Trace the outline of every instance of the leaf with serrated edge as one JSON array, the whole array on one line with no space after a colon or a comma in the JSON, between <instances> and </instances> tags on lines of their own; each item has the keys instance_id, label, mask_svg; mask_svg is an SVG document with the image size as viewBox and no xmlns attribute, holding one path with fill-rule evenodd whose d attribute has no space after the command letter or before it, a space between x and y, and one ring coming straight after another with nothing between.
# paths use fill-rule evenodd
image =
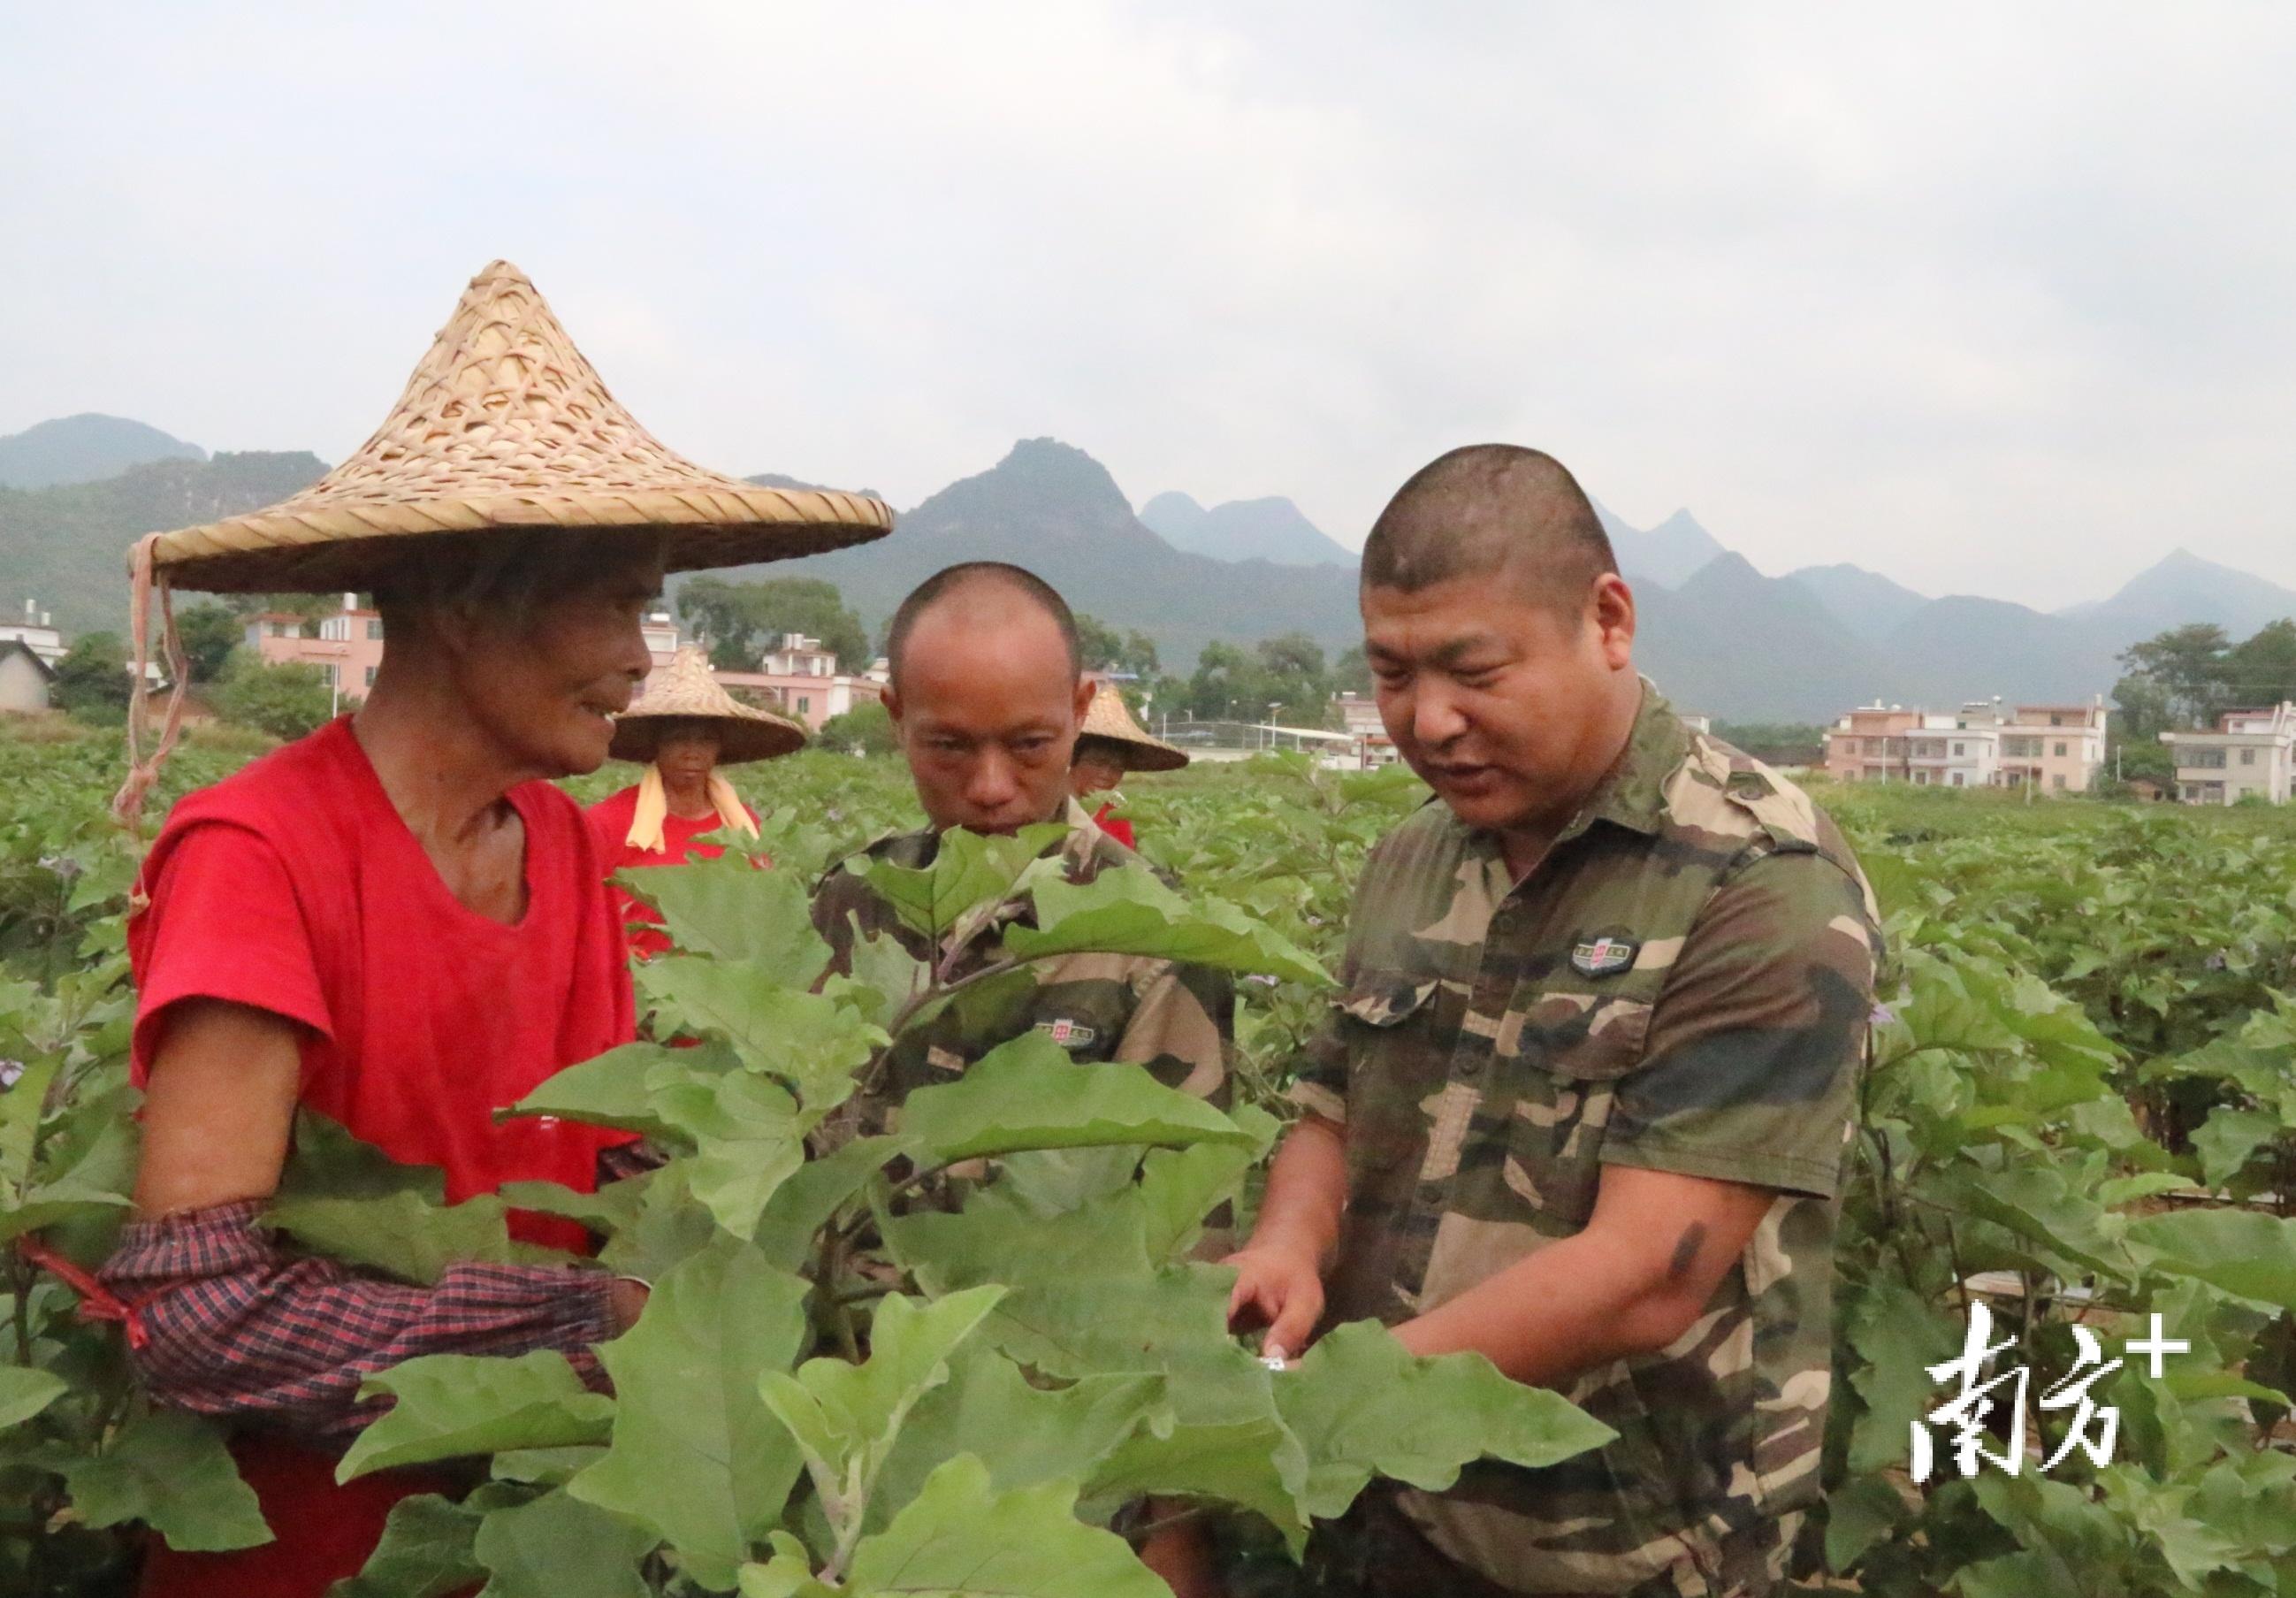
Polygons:
<instances>
[{"instance_id":1,"label":"leaf with serrated edge","mask_svg":"<svg viewBox=\"0 0 2296 1598\"><path fill-rule=\"evenodd\" d=\"M947 1379L946 1359L1004 1297L1004 1288L985 1286L927 1303L898 1294L882 1299L871 1325L871 1355L860 1365L825 1356L808 1361L792 1374L769 1371L760 1380L760 1394L766 1404L808 1451L839 1470L850 1459L872 1455L880 1463L909 1407L926 1391Z\"/></svg>"},{"instance_id":2,"label":"leaf with serrated edge","mask_svg":"<svg viewBox=\"0 0 2296 1598\"><path fill-rule=\"evenodd\" d=\"M666 1001L689 1024L726 1040L751 1069L769 1073L790 1084L810 1109L826 1110L843 1101L854 1091L854 1075L887 1040L885 1034L856 1009L826 996L790 990L752 966L689 958L656 960L648 971L649 990Z\"/></svg>"},{"instance_id":3,"label":"leaf with serrated edge","mask_svg":"<svg viewBox=\"0 0 2296 1598\"><path fill-rule=\"evenodd\" d=\"M1618 1435L1553 1391L1511 1381L1480 1355L1456 1354L1426 1360L1412 1357L1387 1329L1360 1321L1337 1328L1316 1341L1296 1367L1276 1379L1275 1392L1278 1410L1304 1448L1308 1461L1307 1506L1319 1519L1340 1516L1375 1474L1433 1492L1450 1488L1465 1462L1488 1456L1527 1468L1541 1468L1602 1446Z\"/></svg>"},{"instance_id":4,"label":"leaf with serrated edge","mask_svg":"<svg viewBox=\"0 0 2296 1598\"><path fill-rule=\"evenodd\" d=\"M813 927L807 883L795 872L758 869L743 859L729 855L718 861L624 872L617 880L658 911L678 949L751 965L785 985L800 990L810 987L829 964L830 949Z\"/></svg>"},{"instance_id":5,"label":"leaf with serrated edge","mask_svg":"<svg viewBox=\"0 0 2296 1598\"><path fill-rule=\"evenodd\" d=\"M1035 885L1036 927L1013 927L1005 935L1004 948L1018 958L1036 960L1078 951L1162 958L1231 971L1264 974L1324 987L1332 979L1316 960L1270 927L1226 902L1210 900L1192 902L1160 882L1144 864L1102 871L1087 883L1072 883L1057 877Z\"/></svg>"},{"instance_id":6,"label":"leaf with serrated edge","mask_svg":"<svg viewBox=\"0 0 2296 1598\"><path fill-rule=\"evenodd\" d=\"M993 1493L989 1470L979 1458L967 1453L944 1463L885 1531L864 1539L856 1548L849 1579L840 1590L853 1598L891 1598L895 1594L986 1598L1170 1598L1165 1584L1138 1561L1122 1538L1076 1520L1074 1483L1050 1482L1003 1494Z\"/></svg>"},{"instance_id":7,"label":"leaf with serrated edge","mask_svg":"<svg viewBox=\"0 0 2296 1598\"><path fill-rule=\"evenodd\" d=\"M804 1307L808 1283L773 1266L758 1251L721 1234L711 1245L659 1280L636 1327L600 1349L620 1406L609 1454L570 1483L571 1495L631 1520L671 1544L704 1586L727 1587L750 1545L777 1523L802 1462L791 1440L758 1400L758 1381L767 1371L786 1371L804 1350L809 1330Z\"/></svg>"},{"instance_id":8,"label":"leaf with serrated edge","mask_svg":"<svg viewBox=\"0 0 2296 1598\"><path fill-rule=\"evenodd\" d=\"M537 1350L512 1359L448 1355L422 1356L368 1377L360 1390L364 1397L387 1393L396 1399L390 1409L360 1432L337 1466L336 1479L345 1482L374 1470L476 1454L602 1443L608 1435L615 1411L614 1400L587 1390L564 1355L553 1350Z\"/></svg>"},{"instance_id":9,"label":"leaf with serrated edge","mask_svg":"<svg viewBox=\"0 0 2296 1598\"><path fill-rule=\"evenodd\" d=\"M766 1205L779 1187L804 1164L804 1138L819 1116L802 1110L781 1086L747 1072L735 1072L709 1082L682 1082L662 1091L656 1100L666 1122L694 1141L698 1151L689 1163L688 1177L693 1196L705 1205L726 1230L746 1240L753 1236Z\"/></svg>"},{"instance_id":10,"label":"leaf with serrated edge","mask_svg":"<svg viewBox=\"0 0 2296 1598\"><path fill-rule=\"evenodd\" d=\"M179 1411L152 1410L129 1419L99 1455L57 1445L34 1453L31 1462L63 1475L74 1512L85 1526L99 1528L140 1520L152 1527L174 1550L184 1552L223 1552L269 1544L274 1536L264 1521L255 1493L242 1480L219 1431L207 1421Z\"/></svg>"},{"instance_id":11,"label":"leaf with serrated edge","mask_svg":"<svg viewBox=\"0 0 2296 1598\"><path fill-rule=\"evenodd\" d=\"M638 1561L654 1543L651 1534L583 1503L561 1489L519 1506L495 1510L481 1523L474 1542L474 1555L491 1577L479 1598L647 1598L650 1588L638 1569Z\"/></svg>"},{"instance_id":12,"label":"leaf with serrated edge","mask_svg":"<svg viewBox=\"0 0 2296 1598\"><path fill-rule=\"evenodd\" d=\"M700 1062L686 1057L693 1051L672 1050L659 1044L640 1042L622 1045L595 1058L564 1067L540 1083L507 1109L497 1113L496 1119L534 1116L549 1116L658 1136L669 1131L655 1108L648 1076L658 1068L669 1067L676 1075L691 1075Z\"/></svg>"},{"instance_id":13,"label":"leaf with serrated edge","mask_svg":"<svg viewBox=\"0 0 2296 1598\"><path fill-rule=\"evenodd\" d=\"M1296 1556L1304 1549L1309 1528L1305 1500L1308 1466L1305 1451L1288 1428L1271 1416L1226 1423L1180 1425L1163 1436L1146 1429L1137 1429L1086 1477L1086 1498L1110 1512L1145 1495L1219 1500L1256 1512L1283 1533Z\"/></svg>"},{"instance_id":14,"label":"leaf with serrated edge","mask_svg":"<svg viewBox=\"0 0 2296 1598\"><path fill-rule=\"evenodd\" d=\"M929 937L942 938L968 912L1003 899L1030 864L1069 836L1065 823L1047 823L1024 828L1011 836L992 837L955 828L940 835L931 866L911 869L883 861L872 861L861 872L865 881L910 928Z\"/></svg>"},{"instance_id":15,"label":"leaf with serrated edge","mask_svg":"<svg viewBox=\"0 0 2296 1598\"><path fill-rule=\"evenodd\" d=\"M1141 1066L1114 1062L1080 1065L1048 1037L1032 1031L990 1051L955 1082L912 1091L901 1109L900 1132L906 1142L944 1163L1020 1150L1121 1144L1184 1147L1208 1141L1250 1145L1254 1135L1203 1100L1160 1084Z\"/></svg>"},{"instance_id":16,"label":"leaf with serrated edge","mask_svg":"<svg viewBox=\"0 0 2296 1598\"><path fill-rule=\"evenodd\" d=\"M446 1598L481 1580L485 1573L472 1549L484 1510L427 1493L401 1500L391 1507L381 1536L358 1575L338 1581L328 1588L326 1598Z\"/></svg>"},{"instance_id":17,"label":"leaf with serrated edge","mask_svg":"<svg viewBox=\"0 0 2296 1598\"><path fill-rule=\"evenodd\" d=\"M1001 1492L1054 1480L1081 1480L1145 1423L1168 1424L1161 1378L1145 1374L1095 1377L1057 1389L1032 1386L1017 1365L975 1339L961 1345L947 1357L948 1380L920 1396L902 1425L870 1495L866 1526L878 1530L914 1497L935 1468L959 1452L973 1452L988 1467L995 1488Z\"/></svg>"}]
</instances>

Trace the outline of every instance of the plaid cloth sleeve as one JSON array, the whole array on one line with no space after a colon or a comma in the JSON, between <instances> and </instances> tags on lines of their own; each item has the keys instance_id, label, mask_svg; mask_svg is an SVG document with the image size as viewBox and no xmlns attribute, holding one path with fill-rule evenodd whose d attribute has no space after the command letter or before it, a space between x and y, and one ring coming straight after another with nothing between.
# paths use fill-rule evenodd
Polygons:
<instances>
[{"instance_id":1,"label":"plaid cloth sleeve","mask_svg":"<svg viewBox=\"0 0 2296 1598\"><path fill-rule=\"evenodd\" d=\"M605 1275L560 1268L468 1264L455 1265L427 1289L357 1275L334 1262L290 1256L258 1225L261 1200L245 1200L128 1224L100 1277L141 1326L134 1357L150 1393L162 1404L203 1413L262 1420L306 1436L344 1439L383 1412L388 1399L358 1400L364 1379L416 1356L443 1353L511 1355L546 1347L563 1352L587 1385L603 1388L604 1380L591 1346L612 1336Z\"/></svg>"}]
</instances>

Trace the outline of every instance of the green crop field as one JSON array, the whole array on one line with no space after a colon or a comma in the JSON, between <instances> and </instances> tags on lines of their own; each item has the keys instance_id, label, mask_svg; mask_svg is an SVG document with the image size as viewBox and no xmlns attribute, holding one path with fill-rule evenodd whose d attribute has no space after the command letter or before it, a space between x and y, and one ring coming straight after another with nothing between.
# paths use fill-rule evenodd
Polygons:
<instances>
[{"instance_id":1,"label":"green crop field","mask_svg":"<svg viewBox=\"0 0 2296 1598\"><path fill-rule=\"evenodd\" d=\"M736 774L779 869L727 863L646 874L681 950L640 973L653 1035L701 1039L692 1049L642 1043L551 1079L523 1108L643 1130L674 1158L594 1197L527 1186L510 1199L578 1216L604 1238L604 1260L657 1283L644 1320L606 1351L615 1396L586 1393L562 1357L422 1359L377 1380L398 1402L350 1450L345 1472L461 1459L468 1495L410 1500L351 1598L529 1594L1160 1592L1106 1525L1140 1501L1210 1506L1250 1592L1286 1590L1285 1553L1379 1474L1438 1485L1484 1454L1539 1464L1600 1441L1562 1398L1509 1385L1474 1358L1415 1363L1372 1329L1342 1328L1280 1375L1224 1331L1222 1273L1189 1256L1207 1215L1251 1196L1300 1040L1316 1020L1365 851L1425 795L1407 773L1330 774L1283 756L1136 781L1128 796L1144 853L1182 879L1177 896L1138 871L1055 894L1024 878L1029 842L953 841L932 869L882 880L918 927L947 927L1014 885L1038 893L1038 926L979 980L952 985L886 942L825 984L803 888L824 862L915 813L897 764L813 753ZM1890 949L1845 1197L1826 1509L1805 1528L1807 1587L1978 1598L2296 1593L2296 1466L2285 1396L2296 1381L2296 815L1818 787L1858 849L1886 910ZM0 732L0 1241L31 1236L84 1266L101 1262L123 1216L135 1155L121 918L134 851L103 813L120 762L115 739L48 724ZM266 1534L214 1430L137 1399L113 1327L81 1321L72 1290L10 1250L0 1271L0 1593L122 1592L141 1526L191 1548L241 1547ZM1242 974L1238 1103L1223 1115L1118 1066L1094 1082L1026 1039L912 1100L898 1137L808 1144L895 1035L1053 952L1186 953ZM442 1207L437 1182L309 1122L271 1219L302 1246L419 1282L451 1258L516 1258L496 1197ZM1954 1429L1934 1427L1936 1469L1915 1482L1912 1429L1955 1394L1925 1369L1956 1358L1978 1304L2030 1387L2001 1389L1977 1442L2018 1464L1962 1474ZM232 770L254 746L201 738L176 758L166 795ZM935 1212L901 1200L982 1158L1004 1174ZM2155 1318L2185 1348L2160 1363L2124 1350ZM570 787L587 799L629 778L609 771Z\"/></svg>"}]
</instances>

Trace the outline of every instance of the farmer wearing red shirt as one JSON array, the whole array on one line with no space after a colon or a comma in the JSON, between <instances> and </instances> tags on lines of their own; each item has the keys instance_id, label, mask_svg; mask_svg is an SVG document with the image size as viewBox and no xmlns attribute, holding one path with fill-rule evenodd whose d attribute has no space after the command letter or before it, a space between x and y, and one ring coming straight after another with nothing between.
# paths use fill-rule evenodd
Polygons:
<instances>
[{"instance_id":1,"label":"farmer wearing red shirt","mask_svg":"<svg viewBox=\"0 0 2296 1598\"><path fill-rule=\"evenodd\" d=\"M609 875L627 868L671 865L722 855L725 843L701 841L712 835L758 836L757 820L717 769L723 765L775 758L801 747L807 735L797 723L734 700L714 679L704 650L688 645L647 684L644 694L618 721L609 754L615 759L646 763L641 781L604 799L586 812L602 866ZM632 949L649 959L670 947L657 914L619 887L609 887Z\"/></svg>"},{"instance_id":2,"label":"farmer wearing red shirt","mask_svg":"<svg viewBox=\"0 0 2296 1598\"><path fill-rule=\"evenodd\" d=\"M289 1153L299 1107L329 1116L398 1160L441 1166L450 1200L538 1178L587 1190L616 1133L544 1118L492 1119L548 1075L630 1038L633 1006L622 941L580 811L545 779L596 769L648 660L638 621L664 570L792 556L875 536L890 521L882 506L849 496L756 490L671 456L619 409L522 275L498 261L475 280L384 428L320 483L272 511L144 540L135 553L139 621L152 583L217 590L373 590L389 638L388 655L359 710L177 804L144 865L128 930L138 1002L132 1066L145 1091L135 1211L102 1275L129 1312L138 1368L155 1401L242 1422L234 1447L276 1540L232 1554L152 1553L143 1591L172 1598L314 1598L365 1563L392 1501L436 1484L393 1473L335 1486L331 1456L378 1408L357 1397L364 1378L415 1355L559 1350L594 1380L592 1347L633 1322L644 1289L585 1266L455 1264L430 1289L399 1285L290 1251L261 1222ZM566 1223L517 1217L529 1240L581 1246ZM133 774L121 804L131 812L158 758Z\"/></svg>"},{"instance_id":3,"label":"farmer wearing red shirt","mask_svg":"<svg viewBox=\"0 0 2296 1598\"><path fill-rule=\"evenodd\" d=\"M1187 766L1190 757L1182 750L1152 736L1137 724L1117 688L1105 681L1098 683L1078 739L1070 767L1070 793L1080 802L1095 793L1108 792L1111 797L1092 816L1095 825L1128 848L1136 847L1132 823L1115 813L1122 795L1114 792L1125 773L1173 770Z\"/></svg>"}]
</instances>

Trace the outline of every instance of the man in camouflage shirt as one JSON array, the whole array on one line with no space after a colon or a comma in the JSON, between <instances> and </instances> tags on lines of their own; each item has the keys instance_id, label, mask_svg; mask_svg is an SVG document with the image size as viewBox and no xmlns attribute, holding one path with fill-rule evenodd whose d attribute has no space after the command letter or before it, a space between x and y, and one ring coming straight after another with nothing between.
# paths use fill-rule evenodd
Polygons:
<instances>
[{"instance_id":1,"label":"man in camouflage shirt","mask_svg":"<svg viewBox=\"0 0 2296 1598\"><path fill-rule=\"evenodd\" d=\"M1237 1256L1236 1317L1295 1353L1321 1324L1376 1316L1416 1354L1480 1350L1513 1378L1558 1388L1620 1434L1607 1447L1540 1471L1484 1462L1442 1495L1385 1484L1316 1544L1320 1592L1751 1596L1777 1591L1795 1530L1816 1495L1830 1378L1832 1250L1880 935L1872 895L1839 833L1800 792L1763 766L1687 728L1632 667L1633 605L1589 502L1561 465L1538 452L1492 446L1452 452L1414 476L1382 515L1365 550L1361 602L1384 724L1438 796L1376 848L1361 879L1336 1003L1297 1080L1301 1118L1279 1153L1254 1239Z\"/></svg>"},{"instance_id":2,"label":"man in camouflage shirt","mask_svg":"<svg viewBox=\"0 0 2296 1598\"><path fill-rule=\"evenodd\" d=\"M1064 820L1070 830L1054 846L1072 883L1139 859L1097 828L1070 796L1068 773L1078 729L1095 688L1080 672L1074 619L1056 591L1028 572L991 562L947 569L923 583L898 607L888 634L891 686L886 701L931 827L883 838L829 870L814 895L814 921L832 946L835 968L849 971L856 936L892 935L914 958L941 962L946 979L964 978L991 962L1008 927L1030 924L1034 910L1024 896L1009 902L954 943L939 947L906 925L861 874L873 861L920 869L931 863L947 828L1002 836L1035 824ZM1034 1027L1080 1061L1141 1064L1168 1085L1225 1104L1235 995L1227 974L1152 958L1077 953L1038 963L1012 992L950 1010L895 1047L861 1114L873 1121L898 1107L909 1091L960 1073L990 1050Z\"/></svg>"}]
</instances>

